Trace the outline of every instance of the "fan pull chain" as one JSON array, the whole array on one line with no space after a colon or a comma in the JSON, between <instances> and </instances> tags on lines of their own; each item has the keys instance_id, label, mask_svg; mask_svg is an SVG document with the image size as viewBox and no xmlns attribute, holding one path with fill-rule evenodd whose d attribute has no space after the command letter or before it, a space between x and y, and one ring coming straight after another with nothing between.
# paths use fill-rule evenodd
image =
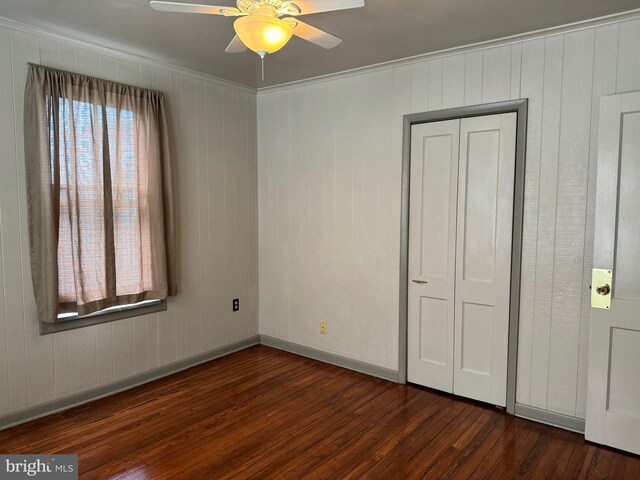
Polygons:
<instances>
[{"instance_id":1,"label":"fan pull chain","mask_svg":"<svg viewBox=\"0 0 640 480\"><path fill-rule=\"evenodd\" d=\"M259 50L255 52L260 56L261 60L261 65L262 81L264 81L264 59L268 52Z\"/></svg>"}]
</instances>

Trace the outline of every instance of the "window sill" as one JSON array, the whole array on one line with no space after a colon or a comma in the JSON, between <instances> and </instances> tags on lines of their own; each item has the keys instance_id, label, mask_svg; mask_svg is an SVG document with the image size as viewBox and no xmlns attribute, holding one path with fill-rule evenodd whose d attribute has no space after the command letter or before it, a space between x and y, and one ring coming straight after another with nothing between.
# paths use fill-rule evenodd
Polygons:
<instances>
[{"instance_id":1,"label":"window sill","mask_svg":"<svg viewBox=\"0 0 640 480\"><path fill-rule=\"evenodd\" d=\"M39 329L40 335L44 335L64 331L125 319L167 310L167 304L166 300L156 300L140 304L115 307L103 311L80 317L76 316L65 318L61 318L59 322L55 323L51 323L39 322Z\"/></svg>"}]
</instances>

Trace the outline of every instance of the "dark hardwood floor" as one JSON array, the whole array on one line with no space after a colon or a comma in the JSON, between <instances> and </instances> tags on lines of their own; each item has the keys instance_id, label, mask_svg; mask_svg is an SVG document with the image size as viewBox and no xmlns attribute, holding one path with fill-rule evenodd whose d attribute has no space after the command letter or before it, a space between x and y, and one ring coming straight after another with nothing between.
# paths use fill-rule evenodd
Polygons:
<instances>
[{"instance_id":1,"label":"dark hardwood floor","mask_svg":"<svg viewBox=\"0 0 640 480\"><path fill-rule=\"evenodd\" d=\"M406 479L410 478L457 479L547 478L554 479L640 479L640 457L586 443L581 435L513 417L497 409L414 386L399 385L262 346L258 346L113 396L0 432L0 453L78 453L82 479L200 479L241 478L314 479Z\"/></svg>"}]
</instances>

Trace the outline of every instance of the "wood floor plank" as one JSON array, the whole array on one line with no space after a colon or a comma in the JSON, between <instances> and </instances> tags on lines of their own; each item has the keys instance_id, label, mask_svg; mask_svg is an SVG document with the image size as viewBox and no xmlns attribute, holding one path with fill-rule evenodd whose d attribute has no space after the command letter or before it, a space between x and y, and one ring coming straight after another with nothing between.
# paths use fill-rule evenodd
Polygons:
<instances>
[{"instance_id":1,"label":"wood floor plank","mask_svg":"<svg viewBox=\"0 0 640 480\"><path fill-rule=\"evenodd\" d=\"M81 479L280 479L499 479L503 478L614 479L640 480L640 457L587 443L581 435L513 417L496 408L412 385L400 385L263 346L257 346L94 402L0 432L0 453L78 453Z\"/></svg>"},{"instance_id":2,"label":"wood floor plank","mask_svg":"<svg viewBox=\"0 0 640 480\"><path fill-rule=\"evenodd\" d=\"M473 458L477 457L480 462L485 454L481 453L482 446L495 444L490 437L491 433L498 431L497 424L505 417L498 412L487 410L481 416L466 432L441 455L434 467L439 472L438 477L444 479L453 478L462 466L467 465L471 468L473 464Z\"/></svg>"}]
</instances>

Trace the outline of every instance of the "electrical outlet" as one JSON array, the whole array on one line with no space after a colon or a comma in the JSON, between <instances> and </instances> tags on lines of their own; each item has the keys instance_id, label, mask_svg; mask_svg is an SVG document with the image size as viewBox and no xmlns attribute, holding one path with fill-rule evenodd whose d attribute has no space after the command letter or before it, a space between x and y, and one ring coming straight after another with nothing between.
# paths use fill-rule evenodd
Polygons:
<instances>
[{"instance_id":1,"label":"electrical outlet","mask_svg":"<svg viewBox=\"0 0 640 480\"><path fill-rule=\"evenodd\" d=\"M326 334L327 332L327 322L325 321L321 321L320 324L320 333L322 334Z\"/></svg>"},{"instance_id":2,"label":"electrical outlet","mask_svg":"<svg viewBox=\"0 0 640 480\"><path fill-rule=\"evenodd\" d=\"M235 300L234 298L232 304L233 312L235 312L239 311L239 300L237 297Z\"/></svg>"}]
</instances>

